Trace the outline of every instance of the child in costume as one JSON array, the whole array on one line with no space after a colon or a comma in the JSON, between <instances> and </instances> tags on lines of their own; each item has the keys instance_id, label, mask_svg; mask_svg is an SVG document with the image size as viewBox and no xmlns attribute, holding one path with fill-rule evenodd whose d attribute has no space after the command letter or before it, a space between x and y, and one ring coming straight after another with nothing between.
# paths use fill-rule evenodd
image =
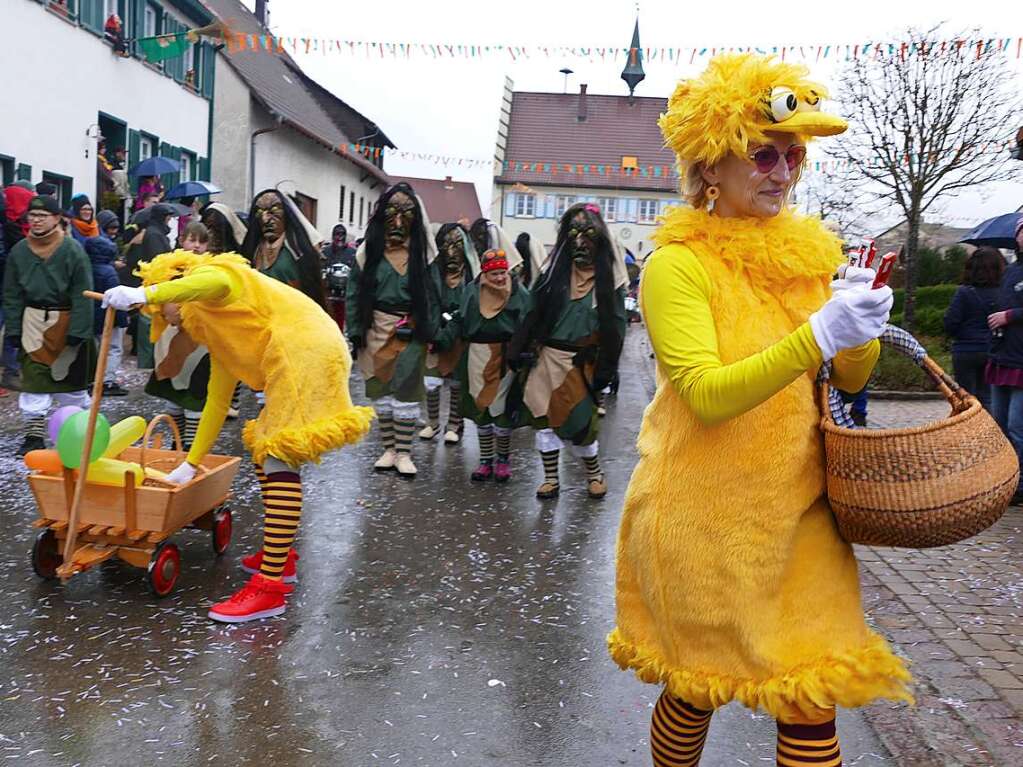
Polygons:
<instances>
[{"instance_id":1,"label":"child in costume","mask_svg":"<svg viewBox=\"0 0 1023 767\"><path fill-rule=\"evenodd\" d=\"M508 398L516 374L507 366L506 353L509 341L524 321L530 305L529 291L512 275L520 260L516 251L510 255L501 250L489 250L483 256L480 276L466 288L457 316L441 333L441 345L448 346L455 339L460 339L465 347L457 370L460 382L462 412L476 424L479 442L480 464L471 476L472 480L506 482L511 478L510 451L512 424L506 411Z\"/></svg>"},{"instance_id":2,"label":"child in costume","mask_svg":"<svg viewBox=\"0 0 1023 767\"><path fill-rule=\"evenodd\" d=\"M424 391L427 345L433 341L440 323L439 289L430 266L436 254L434 241L429 234L429 222L421 205L409 184L399 183L386 190L379 199L367 226L366 238L356 254L356 262L348 281L346 301L346 328L348 336L357 351L357 361L364 378L366 395L373 401L385 450L373 467L376 471L396 470L401 477L412 478L418 473L411 457L413 435Z\"/></svg>"},{"instance_id":3,"label":"child in costume","mask_svg":"<svg viewBox=\"0 0 1023 767\"><path fill-rule=\"evenodd\" d=\"M536 492L540 499L554 498L560 493L559 458L566 441L586 466L589 497L602 498L608 489L599 461L599 418L600 392L614 379L626 331L625 290L628 279L623 260L613 246L597 206L588 202L570 207L561 218L554 254L533 288L533 308L526 323L518 333L509 358L518 365L524 351L536 361L528 372L522 399L531 416L544 471L544 481Z\"/></svg>"},{"instance_id":4,"label":"child in costume","mask_svg":"<svg viewBox=\"0 0 1023 767\"><path fill-rule=\"evenodd\" d=\"M427 367L425 381L427 408L427 425L418 433L421 439L430 440L443 431L445 444L457 444L462 438L462 416L459 409L460 391L456 370L463 349L459 338L443 349L431 348L427 356ZM458 310L467 287L479 274L479 259L467 232L459 223L448 223L440 227L436 237L438 256L432 264L433 278L440 288L441 311L450 316ZM442 387L449 391L449 420L442 431L439 421Z\"/></svg>"},{"instance_id":5,"label":"child in costume","mask_svg":"<svg viewBox=\"0 0 1023 767\"><path fill-rule=\"evenodd\" d=\"M654 765L697 765L713 710L734 700L768 713L778 721L777 763L785 766L842 764L835 728L835 706L859 707L876 698L909 699L905 665L863 621L856 561L851 546L840 537L827 502L823 441L813 379L824 360L834 360L833 384L855 392L866 382L880 351L877 341L893 303L890 288L870 289L874 271L850 268L828 288L843 258L839 240L816 219L798 215L786 203L801 170L807 137L840 134L846 122L819 110L825 90L807 80L807 69L750 53L714 57L700 76L679 83L659 124L678 158L690 207L670 209L654 239L658 246L643 270L641 301L657 363L657 392L644 417L638 443L640 458L628 488L617 548L617 626L608 639L611 657L645 681L665 685L651 718L651 746Z\"/></svg>"},{"instance_id":6,"label":"child in costume","mask_svg":"<svg viewBox=\"0 0 1023 767\"><path fill-rule=\"evenodd\" d=\"M93 287L91 264L82 247L62 231L60 206L52 196L35 196L27 209L28 234L12 248L7 256L3 284L5 334L12 344L19 346L22 378L19 408L26 423L26 434L18 455L45 447L46 417L55 400L58 406L71 405L88 408L90 399L87 389L92 379L97 356L93 335L93 306L83 293Z\"/></svg>"},{"instance_id":7,"label":"child in costume","mask_svg":"<svg viewBox=\"0 0 1023 767\"><path fill-rule=\"evenodd\" d=\"M194 441L203 409L205 405L210 369L209 353L205 346L198 344L180 327L168 324L153 346L154 358L154 367L145 387L146 393L164 400L167 404L165 411L177 421L185 449L189 449ZM183 230L182 250L201 255L207 252L209 241L209 232L201 222L189 222Z\"/></svg>"},{"instance_id":8,"label":"child in costume","mask_svg":"<svg viewBox=\"0 0 1023 767\"><path fill-rule=\"evenodd\" d=\"M211 368L207 397L196 437L186 460L169 475L170 482L191 482L203 457L210 451L224 422L237 381L265 393L265 406L257 418L245 424L242 438L258 470L265 510L263 552L242 561L245 567L259 570L233 597L212 607L208 617L221 622L242 622L284 613L286 595L294 589L283 578L294 579L296 556L292 548L302 511L301 465L319 461L323 454L360 440L369 429L372 410L353 406L348 387L351 358L337 325L313 300L252 268L246 258L232 253L213 256L177 250L139 265L143 287L120 286L105 292L104 304L123 310L143 303L153 319L153 338L159 338L168 323L181 326L193 340L209 348Z\"/></svg>"}]
</instances>

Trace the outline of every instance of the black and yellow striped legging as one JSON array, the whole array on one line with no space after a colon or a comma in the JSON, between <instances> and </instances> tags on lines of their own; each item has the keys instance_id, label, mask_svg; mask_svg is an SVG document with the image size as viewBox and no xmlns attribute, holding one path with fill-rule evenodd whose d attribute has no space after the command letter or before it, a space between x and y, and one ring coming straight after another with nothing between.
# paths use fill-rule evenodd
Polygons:
<instances>
[{"instance_id":1,"label":"black and yellow striped legging","mask_svg":"<svg viewBox=\"0 0 1023 767\"><path fill-rule=\"evenodd\" d=\"M266 474L257 465L256 472L260 486L265 510L264 525L263 555L259 571L263 576L277 580L281 578L290 550L294 542L302 512L302 490L300 476L297 471L276 471Z\"/></svg>"},{"instance_id":2,"label":"black and yellow striped legging","mask_svg":"<svg viewBox=\"0 0 1023 767\"><path fill-rule=\"evenodd\" d=\"M664 691L655 705L651 723L651 750L654 767L695 767L699 764L713 712L699 709ZM776 762L779 767L841 767L842 761L837 736L833 711L824 711L823 722L790 724L778 722Z\"/></svg>"}]
</instances>

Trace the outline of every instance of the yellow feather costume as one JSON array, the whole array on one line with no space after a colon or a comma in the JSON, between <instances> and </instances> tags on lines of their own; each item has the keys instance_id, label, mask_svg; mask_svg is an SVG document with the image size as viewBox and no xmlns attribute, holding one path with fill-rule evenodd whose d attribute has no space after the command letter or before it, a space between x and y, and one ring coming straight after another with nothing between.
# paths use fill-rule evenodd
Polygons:
<instances>
[{"instance_id":1,"label":"yellow feather costume","mask_svg":"<svg viewBox=\"0 0 1023 767\"><path fill-rule=\"evenodd\" d=\"M640 458L628 488L617 548L617 626L607 639L614 661L698 708L710 710L734 700L786 722L827 720L833 706L857 707L879 697L910 700L905 664L864 623L854 551L839 535L826 498L825 458L814 385L822 357L807 319L828 300L830 279L841 260L840 242L817 221L784 210L773 218L722 218L703 210L676 208L667 213L644 271L641 301L658 362L656 395L646 411L638 442ZM717 162L730 153L741 156L770 131L827 136L845 129L844 121L818 112L822 89L804 80L806 70L752 54L714 58L702 76L679 84L660 123L667 143L675 150L683 170ZM835 357L835 383L854 391L864 385L879 351L875 341Z\"/></svg>"},{"instance_id":2,"label":"yellow feather costume","mask_svg":"<svg viewBox=\"0 0 1023 767\"><path fill-rule=\"evenodd\" d=\"M657 394L646 412L638 443L640 459L628 489L618 545L617 628L609 637L610 652L620 666L634 669L643 681L665 683L671 693L698 707L712 710L734 699L784 720L814 716L829 705L860 706L877 697L910 699L904 685L910 678L902 663L864 623L856 564L851 547L838 534L825 495L824 453L811 369L755 408L711 426L697 416L659 369ZM753 356L795 331L828 297L828 282L840 256L836 239L817 222L787 213L770 220L717 219L702 211L672 210L656 238L661 247L652 257L659 281L691 259L704 270L711 286L710 306L721 364L728 365Z\"/></svg>"},{"instance_id":3,"label":"yellow feather costume","mask_svg":"<svg viewBox=\"0 0 1023 767\"><path fill-rule=\"evenodd\" d=\"M190 457L194 464L212 444L223 422L223 413L206 414L212 404L223 412L238 379L255 390L265 392L266 404L257 419L246 423L242 439L258 465L269 455L293 466L319 461L321 454L360 440L369 430L373 409L353 406L348 387L351 357L336 324L322 309L299 291L256 272L242 256L232 253L210 256L178 251L160 256L139 267L154 320L152 330L157 338L165 326L158 304L181 303L182 326L196 342L209 348L212 364L210 395Z\"/></svg>"}]
</instances>

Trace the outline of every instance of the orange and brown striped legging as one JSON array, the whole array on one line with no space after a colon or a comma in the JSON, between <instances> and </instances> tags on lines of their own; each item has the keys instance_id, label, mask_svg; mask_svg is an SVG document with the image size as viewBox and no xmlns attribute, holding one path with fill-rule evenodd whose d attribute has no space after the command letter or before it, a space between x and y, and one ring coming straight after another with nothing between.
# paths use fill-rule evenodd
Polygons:
<instances>
[{"instance_id":1,"label":"orange and brown striped legging","mask_svg":"<svg viewBox=\"0 0 1023 767\"><path fill-rule=\"evenodd\" d=\"M289 551L294 542L302 512L302 490L300 476L297 471L274 471L267 474L257 465L256 472L260 486L265 510L264 525L263 556L260 567L260 572L263 576L277 580L281 578L288 556Z\"/></svg>"},{"instance_id":2,"label":"orange and brown striped legging","mask_svg":"<svg viewBox=\"0 0 1023 767\"><path fill-rule=\"evenodd\" d=\"M654 709L651 725L651 750L654 767L695 767L699 764L713 712L699 709L665 692L660 696ZM779 767L841 767L842 762L833 715L830 720L815 724L786 724L778 721L776 762Z\"/></svg>"}]
</instances>

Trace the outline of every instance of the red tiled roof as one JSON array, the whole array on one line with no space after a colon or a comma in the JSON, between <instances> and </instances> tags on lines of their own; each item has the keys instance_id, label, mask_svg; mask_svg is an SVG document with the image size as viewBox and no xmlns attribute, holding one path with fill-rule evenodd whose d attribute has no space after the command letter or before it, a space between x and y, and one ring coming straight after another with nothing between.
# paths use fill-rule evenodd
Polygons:
<instances>
[{"instance_id":1,"label":"red tiled roof","mask_svg":"<svg viewBox=\"0 0 1023 767\"><path fill-rule=\"evenodd\" d=\"M432 179L395 176L391 175L392 183L405 182L410 184L425 204L431 223L439 224L456 222L464 218L471 223L482 216L479 200L473 183Z\"/></svg>"},{"instance_id":2,"label":"red tiled roof","mask_svg":"<svg viewBox=\"0 0 1023 767\"><path fill-rule=\"evenodd\" d=\"M667 104L664 98L636 97L630 105L628 96L586 94L586 120L579 120L580 93L563 94L528 92L513 92L505 161L512 163L547 163L559 166L585 164L611 166L612 174L608 177L597 173L533 172L506 165L496 182L508 184L549 185L676 192L678 187L674 154L663 146L663 138L656 122ZM668 170L668 175L624 176L619 172L623 156L636 156L640 167L655 166Z\"/></svg>"}]
</instances>

